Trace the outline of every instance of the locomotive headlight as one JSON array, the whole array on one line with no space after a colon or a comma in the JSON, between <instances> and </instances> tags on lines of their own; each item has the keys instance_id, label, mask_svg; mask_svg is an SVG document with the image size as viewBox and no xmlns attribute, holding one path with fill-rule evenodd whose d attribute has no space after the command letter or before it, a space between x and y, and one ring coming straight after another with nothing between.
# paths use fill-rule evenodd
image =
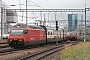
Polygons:
<instances>
[{"instance_id":1,"label":"locomotive headlight","mask_svg":"<svg viewBox=\"0 0 90 60\"><path fill-rule=\"evenodd\" d=\"M10 41L12 41L11 39Z\"/></svg>"},{"instance_id":2,"label":"locomotive headlight","mask_svg":"<svg viewBox=\"0 0 90 60\"><path fill-rule=\"evenodd\" d=\"M18 41L22 41L24 40L20 40Z\"/></svg>"}]
</instances>

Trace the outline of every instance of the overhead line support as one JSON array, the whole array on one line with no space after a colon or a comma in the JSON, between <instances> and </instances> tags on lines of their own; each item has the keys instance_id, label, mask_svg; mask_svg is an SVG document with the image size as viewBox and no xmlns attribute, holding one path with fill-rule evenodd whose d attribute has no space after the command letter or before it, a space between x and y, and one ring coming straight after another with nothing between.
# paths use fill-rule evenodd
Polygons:
<instances>
[{"instance_id":1,"label":"overhead line support","mask_svg":"<svg viewBox=\"0 0 90 60\"><path fill-rule=\"evenodd\" d=\"M85 9L27 9L27 12L85 12ZM22 12L26 12L26 9L5 9L5 11L11 11ZM86 11L90 11L90 8L86 8Z\"/></svg>"}]
</instances>

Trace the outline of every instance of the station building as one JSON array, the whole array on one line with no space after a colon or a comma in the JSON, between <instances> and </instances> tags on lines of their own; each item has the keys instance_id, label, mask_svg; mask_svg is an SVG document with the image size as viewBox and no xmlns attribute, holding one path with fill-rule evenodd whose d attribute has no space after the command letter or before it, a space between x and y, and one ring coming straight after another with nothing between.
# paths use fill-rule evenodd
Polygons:
<instances>
[{"instance_id":1,"label":"station building","mask_svg":"<svg viewBox=\"0 0 90 60\"><path fill-rule=\"evenodd\" d=\"M1 0L0 1L0 36L6 34L8 34L9 30L11 26L10 24L12 23L16 23L18 19L17 17L17 13L13 11L9 11L5 10L4 9L9 9L10 7L10 6ZM2 10L2 8L3 9L3 13ZM2 33L1 34L1 32L2 32Z\"/></svg>"}]
</instances>

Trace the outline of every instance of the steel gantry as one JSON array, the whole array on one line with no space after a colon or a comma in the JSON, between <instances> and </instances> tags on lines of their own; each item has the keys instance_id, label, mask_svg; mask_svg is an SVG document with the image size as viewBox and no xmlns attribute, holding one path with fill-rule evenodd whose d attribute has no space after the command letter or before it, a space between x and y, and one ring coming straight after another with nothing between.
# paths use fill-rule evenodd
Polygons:
<instances>
[{"instance_id":1,"label":"steel gantry","mask_svg":"<svg viewBox=\"0 0 90 60\"><path fill-rule=\"evenodd\" d=\"M27 9L27 12L81 12L90 11L90 8L87 8L83 9ZM8 11L11 12L9 11L21 12L26 12L26 9L1 9L4 11Z\"/></svg>"},{"instance_id":2,"label":"steel gantry","mask_svg":"<svg viewBox=\"0 0 90 60\"><path fill-rule=\"evenodd\" d=\"M19 12L84 12L85 14L85 31L84 40L86 40L86 12L89 11L90 11L90 8L86 8L82 9L1 9L1 27L2 25L3 16L2 13L6 11L8 12L12 11ZM1 39L2 37L2 26L1 28ZM26 21L27 21L27 20L26 19Z\"/></svg>"}]
</instances>

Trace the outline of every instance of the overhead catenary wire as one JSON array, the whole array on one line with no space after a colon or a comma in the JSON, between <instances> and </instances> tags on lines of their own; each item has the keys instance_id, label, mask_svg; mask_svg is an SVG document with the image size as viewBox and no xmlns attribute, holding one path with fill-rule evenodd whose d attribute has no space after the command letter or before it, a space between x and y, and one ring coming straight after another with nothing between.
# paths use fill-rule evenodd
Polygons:
<instances>
[{"instance_id":1,"label":"overhead catenary wire","mask_svg":"<svg viewBox=\"0 0 90 60\"><path fill-rule=\"evenodd\" d=\"M56 9L57 9L52 3L47 0L46 0L50 5ZM54 12L53 14L56 14L56 16L61 17Z\"/></svg>"},{"instance_id":2,"label":"overhead catenary wire","mask_svg":"<svg viewBox=\"0 0 90 60\"><path fill-rule=\"evenodd\" d=\"M37 6L43 9L44 9L44 8L34 2L30 0L29 0L29 4L31 2L35 4Z\"/></svg>"},{"instance_id":3,"label":"overhead catenary wire","mask_svg":"<svg viewBox=\"0 0 90 60\"><path fill-rule=\"evenodd\" d=\"M35 5L43 9L44 9L44 8L40 6L40 5L36 3L31 0L28 1L30 5L30 2L34 3ZM55 8L58 9L53 5L51 4L53 3L51 3L47 0L46 1ZM53 14L56 14L56 16L60 17L60 18L62 18L58 15L54 12Z\"/></svg>"},{"instance_id":4,"label":"overhead catenary wire","mask_svg":"<svg viewBox=\"0 0 90 60\"><path fill-rule=\"evenodd\" d=\"M30 5L30 2L34 3L35 5L43 9L45 9L39 5L40 4L37 4L31 0L28 1ZM47 0L46 0L48 3L56 9L58 9L53 5L51 4L53 3L51 3ZM61 18L60 16L56 14L56 15L57 16ZM55 14L55 13L56 12L52 13L53 14ZM63 19L64 19L64 18L63 17Z\"/></svg>"},{"instance_id":5,"label":"overhead catenary wire","mask_svg":"<svg viewBox=\"0 0 90 60\"><path fill-rule=\"evenodd\" d=\"M29 4L31 2L35 4L37 6L43 9L45 8L42 7L38 4L37 4L34 2L30 0L29 0ZM41 13L40 15L42 15ZM41 18L42 20L42 17Z\"/></svg>"},{"instance_id":6,"label":"overhead catenary wire","mask_svg":"<svg viewBox=\"0 0 90 60\"><path fill-rule=\"evenodd\" d=\"M26 5L29 6L37 6L43 9L45 8L41 7L38 3L37 5L36 3L30 0L26 2L30 3L28 4L31 4L31 2L36 5L28 5L26 3L25 7ZM20 4L21 6L20 1L20 0L19 1L20 10L21 8ZM24 16L20 16L19 14L19 17L26 17ZM30 18L32 19L34 18L28 17L26 18ZM33 13L34 13L34 12L33 11Z\"/></svg>"},{"instance_id":7,"label":"overhead catenary wire","mask_svg":"<svg viewBox=\"0 0 90 60\"><path fill-rule=\"evenodd\" d=\"M51 4L53 3L51 3L47 0L46 0L50 5L56 9L58 9L53 5Z\"/></svg>"}]
</instances>

